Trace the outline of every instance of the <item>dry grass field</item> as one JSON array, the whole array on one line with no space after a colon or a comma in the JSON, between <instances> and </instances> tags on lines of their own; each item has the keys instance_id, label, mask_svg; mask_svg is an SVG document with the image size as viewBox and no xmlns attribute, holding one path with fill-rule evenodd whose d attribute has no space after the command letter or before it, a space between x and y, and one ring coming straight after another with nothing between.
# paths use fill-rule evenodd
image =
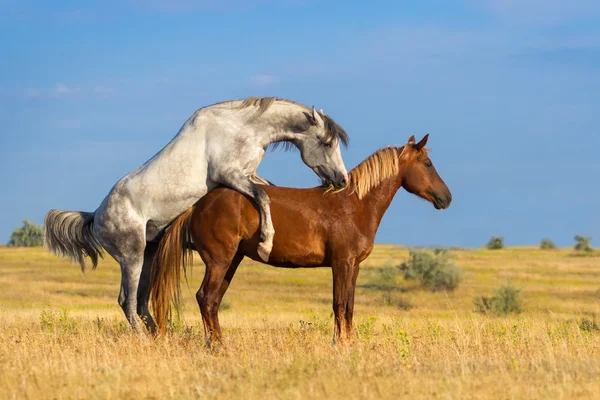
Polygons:
<instances>
[{"instance_id":1,"label":"dry grass field","mask_svg":"<svg viewBox=\"0 0 600 400\"><path fill-rule=\"evenodd\" d=\"M454 250L455 262L465 270L463 282L454 293L433 293L400 278L391 296L371 283L381 266L398 264L408 258L407 249L379 245L361 269L355 311L356 341L348 348L332 348L331 270L281 270L247 261L242 264L225 299L230 307L220 313L225 337L223 344L211 351L204 346L200 317L193 297L203 273L202 265L193 269L189 287L184 286L185 311L170 335L156 339L143 339L129 332L117 302L120 274L115 261L103 261L97 270L82 275L77 266L50 255L43 249L0 248L0 399L193 398L294 398L478 398L525 399L600 398L600 316L600 257L574 257L571 250L542 251L530 248L512 248L501 250ZM474 297L489 294L509 279L521 290L523 313L506 317L485 316L474 312Z\"/></svg>"}]
</instances>

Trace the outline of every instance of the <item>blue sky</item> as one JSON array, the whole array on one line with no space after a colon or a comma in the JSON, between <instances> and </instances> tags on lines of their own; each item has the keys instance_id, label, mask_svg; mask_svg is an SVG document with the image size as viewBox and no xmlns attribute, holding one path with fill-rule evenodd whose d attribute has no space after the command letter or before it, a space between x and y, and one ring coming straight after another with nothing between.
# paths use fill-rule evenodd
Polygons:
<instances>
[{"instance_id":1,"label":"blue sky","mask_svg":"<svg viewBox=\"0 0 600 400\"><path fill-rule=\"evenodd\" d=\"M152 156L175 135L182 124L196 109L219 101L255 95L285 97L323 109L348 130L352 143L342 154L349 170L381 146L402 144L412 135L431 134L429 145L433 162L452 191L455 202L443 212L404 192L399 192L381 224L376 242L414 245L481 246L493 235L503 235L508 245L535 244L547 236L560 245L570 245L577 233L600 238L600 3L596 1L529 0L401 1L358 2L294 0L174 1L152 0L60 1L0 0L0 205L0 243L8 240L11 231L26 217L40 224L50 208L93 211L117 180ZM279 185L305 187L317 185L316 176L302 164L298 153L268 152L258 172Z\"/></svg>"}]
</instances>

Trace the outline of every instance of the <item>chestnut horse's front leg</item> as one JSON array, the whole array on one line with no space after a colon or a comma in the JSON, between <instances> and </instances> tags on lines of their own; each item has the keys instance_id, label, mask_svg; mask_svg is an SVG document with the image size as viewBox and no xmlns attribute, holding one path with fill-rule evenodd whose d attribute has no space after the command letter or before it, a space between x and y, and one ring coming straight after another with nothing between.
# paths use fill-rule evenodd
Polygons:
<instances>
[{"instance_id":1,"label":"chestnut horse's front leg","mask_svg":"<svg viewBox=\"0 0 600 400\"><path fill-rule=\"evenodd\" d=\"M333 281L333 309L335 317L333 344L338 344L345 345L352 341L352 319L354 296L356 281L358 274L358 266L347 260L345 262L337 263L332 263Z\"/></svg>"},{"instance_id":2,"label":"chestnut horse's front leg","mask_svg":"<svg viewBox=\"0 0 600 400\"><path fill-rule=\"evenodd\" d=\"M356 264L352 271L352 279L351 286L349 289L348 302L347 302L345 319L346 327L346 337L349 342L352 342L354 337L353 330L353 315L355 292L356 284L359 273L359 264Z\"/></svg>"}]
</instances>

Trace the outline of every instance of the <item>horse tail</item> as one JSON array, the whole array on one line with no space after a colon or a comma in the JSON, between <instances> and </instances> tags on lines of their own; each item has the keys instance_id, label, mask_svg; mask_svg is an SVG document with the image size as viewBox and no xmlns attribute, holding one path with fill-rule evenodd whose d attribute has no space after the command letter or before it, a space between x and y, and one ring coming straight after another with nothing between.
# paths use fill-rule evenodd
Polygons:
<instances>
[{"instance_id":1,"label":"horse tail","mask_svg":"<svg viewBox=\"0 0 600 400\"><path fill-rule=\"evenodd\" d=\"M93 229L94 219L94 213L85 212L50 210L46 216L44 221L45 229L45 243L48 249L53 253L57 255L66 257L80 264L82 271L85 271L85 266L84 257L87 256L91 259L93 269L97 268L98 258L103 258L103 249L96 236Z\"/></svg>"},{"instance_id":2,"label":"horse tail","mask_svg":"<svg viewBox=\"0 0 600 400\"><path fill-rule=\"evenodd\" d=\"M181 270L187 277L187 267L191 264L193 256L193 249L185 246L191 242L190 219L195 206L191 206L173 221L161 240L152 265L152 305L156 322L160 332L164 332L171 315L171 305L173 305L178 313L180 309L181 287Z\"/></svg>"}]
</instances>

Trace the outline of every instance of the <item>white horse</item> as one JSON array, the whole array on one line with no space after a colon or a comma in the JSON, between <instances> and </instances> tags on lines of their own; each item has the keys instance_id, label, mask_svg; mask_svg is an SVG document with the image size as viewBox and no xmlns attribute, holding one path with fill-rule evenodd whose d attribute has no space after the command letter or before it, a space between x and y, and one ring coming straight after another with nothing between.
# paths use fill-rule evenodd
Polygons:
<instances>
[{"instance_id":1,"label":"white horse","mask_svg":"<svg viewBox=\"0 0 600 400\"><path fill-rule=\"evenodd\" d=\"M45 219L46 243L50 251L79 262L85 270L84 256L90 256L94 269L104 249L120 264L122 275L119 303L132 327L138 331L142 330L135 313L140 316L149 330L154 331L155 325L148 309L151 267L160 237L170 222L208 192L220 184L228 186L252 198L258 206L261 219L261 242L258 250L262 259L268 260L273 241L274 231L271 219L268 195L253 182L265 182L255 174L268 146L282 144L296 147L300 150L302 159L325 183L340 188L346 186L347 174L340 152L340 141L346 144L348 139L345 131L323 112L286 99L252 97L245 100L227 101L200 109L191 116L171 142L147 162L118 181L94 213L50 210Z\"/></svg>"}]
</instances>

